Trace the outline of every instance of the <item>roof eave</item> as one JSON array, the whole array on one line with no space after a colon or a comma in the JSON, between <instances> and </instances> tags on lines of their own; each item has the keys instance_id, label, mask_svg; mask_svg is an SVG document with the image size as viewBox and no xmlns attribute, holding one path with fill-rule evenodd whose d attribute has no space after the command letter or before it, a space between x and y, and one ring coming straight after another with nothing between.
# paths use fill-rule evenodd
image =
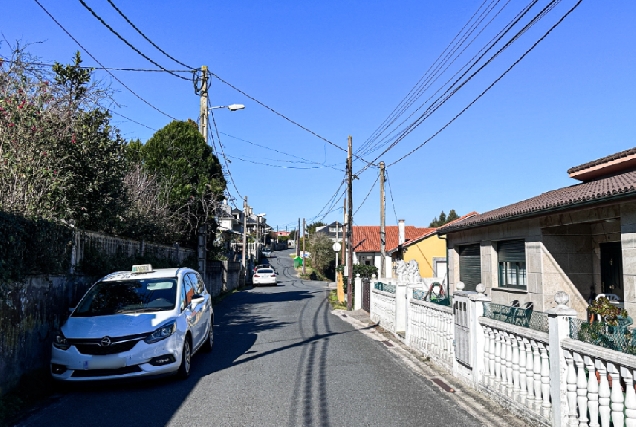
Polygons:
<instances>
[{"instance_id":1,"label":"roof eave","mask_svg":"<svg viewBox=\"0 0 636 427\"><path fill-rule=\"evenodd\" d=\"M461 231L513 221L521 219L526 219L534 217L543 216L549 214L578 208L596 204L602 204L607 202L611 202L622 199L636 198L636 192L631 192L626 194L622 193L618 195L614 195L585 201L578 203L559 206L541 210L516 215L503 218L499 218L469 225L464 227L460 226L452 227L447 230L438 229L437 234L444 235Z\"/></svg>"}]
</instances>

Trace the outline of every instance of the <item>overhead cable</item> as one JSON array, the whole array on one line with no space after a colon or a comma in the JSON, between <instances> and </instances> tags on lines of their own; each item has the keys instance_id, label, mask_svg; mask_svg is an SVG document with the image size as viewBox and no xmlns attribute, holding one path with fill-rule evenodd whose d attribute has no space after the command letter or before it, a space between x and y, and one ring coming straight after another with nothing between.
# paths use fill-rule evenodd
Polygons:
<instances>
[{"instance_id":1,"label":"overhead cable","mask_svg":"<svg viewBox=\"0 0 636 427\"><path fill-rule=\"evenodd\" d=\"M372 191L377 183L379 179L379 176L378 176L372 185L372 186L367 194L364 198L362 202L353 214L354 217L360 209L364 204L370 195Z\"/></svg>"},{"instance_id":2,"label":"overhead cable","mask_svg":"<svg viewBox=\"0 0 636 427\"><path fill-rule=\"evenodd\" d=\"M123 42L133 50L145 59L162 70L178 78L188 81L189 79L185 77L179 75L168 70L150 58L129 42L101 18L93 9L88 6L84 0L78 0L96 19Z\"/></svg>"},{"instance_id":3,"label":"overhead cable","mask_svg":"<svg viewBox=\"0 0 636 427\"><path fill-rule=\"evenodd\" d=\"M232 175L229 166L229 162L225 154L216 123L213 110L209 110L212 119L212 123L214 127L216 133L222 156L223 157L227 172L231 182L236 192L240 199L244 199L240 192ZM208 124L209 127L209 121Z\"/></svg>"},{"instance_id":4,"label":"overhead cable","mask_svg":"<svg viewBox=\"0 0 636 427\"><path fill-rule=\"evenodd\" d=\"M539 39L502 74L494 81L478 96L461 111L441 128L430 137L414 149L388 165L387 168L394 165L416 152L431 140L443 131L473 105L493 87L524 58L559 25L580 5L583 0L578 0L576 4L564 15Z\"/></svg>"},{"instance_id":5,"label":"overhead cable","mask_svg":"<svg viewBox=\"0 0 636 427\"><path fill-rule=\"evenodd\" d=\"M119 79L99 61L84 47L80 44L78 40L70 34L62 24L56 20L53 16L38 0L34 0L43 11L66 33L78 46L98 64L115 80L136 97L149 106L158 112L169 118L173 120L178 120L178 119L163 111L156 107L136 93Z\"/></svg>"},{"instance_id":6,"label":"overhead cable","mask_svg":"<svg viewBox=\"0 0 636 427\"><path fill-rule=\"evenodd\" d=\"M160 52L170 59L182 66L183 66L191 70L195 69L193 67L189 66L178 60L173 57L163 50L145 35L142 31L138 29L126 15L114 4L112 0L107 0L108 2L132 28L154 47Z\"/></svg>"}]
</instances>

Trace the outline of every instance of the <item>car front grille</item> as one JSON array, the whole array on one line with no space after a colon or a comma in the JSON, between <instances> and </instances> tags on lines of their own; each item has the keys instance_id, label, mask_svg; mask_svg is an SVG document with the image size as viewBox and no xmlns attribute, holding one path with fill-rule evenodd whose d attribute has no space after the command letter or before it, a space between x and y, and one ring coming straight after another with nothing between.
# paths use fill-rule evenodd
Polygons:
<instances>
[{"instance_id":1,"label":"car front grille","mask_svg":"<svg viewBox=\"0 0 636 427\"><path fill-rule=\"evenodd\" d=\"M142 372L141 368L137 365L113 369L108 369L76 370L73 372L72 377L82 378L95 377L116 376L120 375L124 375L132 373Z\"/></svg>"},{"instance_id":2,"label":"car front grille","mask_svg":"<svg viewBox=\"0 0 636 427\"><path fill-rule=\"evenodd\" d=\"M97 343L91 343L73 342L70 344L74 345L81 354L92 355L108 355L121 353L132 349L136 345L139 340L132 340L130 341L126 341L113 343L108 346L103 346Z\"/></svg>"}]
</instances>

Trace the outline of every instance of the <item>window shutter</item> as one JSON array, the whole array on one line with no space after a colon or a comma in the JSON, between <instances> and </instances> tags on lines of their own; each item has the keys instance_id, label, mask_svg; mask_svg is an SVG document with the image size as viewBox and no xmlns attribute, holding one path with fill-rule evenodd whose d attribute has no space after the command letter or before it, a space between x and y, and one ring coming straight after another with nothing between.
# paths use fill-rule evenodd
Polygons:
<instances>
[{"instance_id":1,"label":"window shutter","mask_svg":"<svg viewBox=\"0 0 636 427\"><path fill-rule=\"evenodd\" d=\"M481 281L480 244L476 244L468 245L459 247L459 261L460 279L465 285L464 291L472 291L476 290L476 287Z\"/></svg>"},{"instance_id":2,"label":"window shutter","mask_svg":"<svg viewBox=\"0 0 636 427\"><path fill-rule=\"evenodd\" d=\"M498 243L498 262L526 262L525 251L525 240L512 240L510 241L503 241Z\"/></svg>"}]
</instances>

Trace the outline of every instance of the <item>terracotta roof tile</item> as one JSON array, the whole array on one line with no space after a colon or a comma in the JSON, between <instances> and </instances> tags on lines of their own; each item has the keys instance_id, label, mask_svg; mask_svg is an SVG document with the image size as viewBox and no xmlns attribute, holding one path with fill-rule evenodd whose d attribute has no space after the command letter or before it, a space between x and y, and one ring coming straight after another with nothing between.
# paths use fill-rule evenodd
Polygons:
<instances>
[{"instance_id":1,"label":"terracotta roof tile","mask_svg":"<svg viewBox=\"0 0 636 427\"><path fill-rule=\"evenodd\" d=\"M616 160L636 154L636 147L630 149L619 152L605 157L582 164L568 169L568 174L572 174L580 171L586 169L612 161Z\"/></svg>"},{"instance_id":2,"label":"terracotta roof tile","mask_svg":"<svg viewBox=\"0 0 636 427\"><path fill-rule=\"evenodd\" d=\"M380 252L380 226L353 226L353 242L354 252L361 253ZM398 247L398 226L385 226L386 240L385 248L387 253ZM407 242L428 233L435 231L435 228L425 227L405 226L405 239Z\"/></svg>"},{"instance_id":3,"label":"terracotta roof tile","mask_svg":"<svg viewBox=\"0 0 636 427\"><path fill-rule=\"evenodd\" d=\"M623 173L546 192L538 196L471 217L439 228L438 232L442 234L485 225L491 223L512 220L522 216L544 214L557 210L573 207L584 204L604 201L608 198L623 198L636 196L636 171L629 171Z\"/></svg>"}]
</instances>

